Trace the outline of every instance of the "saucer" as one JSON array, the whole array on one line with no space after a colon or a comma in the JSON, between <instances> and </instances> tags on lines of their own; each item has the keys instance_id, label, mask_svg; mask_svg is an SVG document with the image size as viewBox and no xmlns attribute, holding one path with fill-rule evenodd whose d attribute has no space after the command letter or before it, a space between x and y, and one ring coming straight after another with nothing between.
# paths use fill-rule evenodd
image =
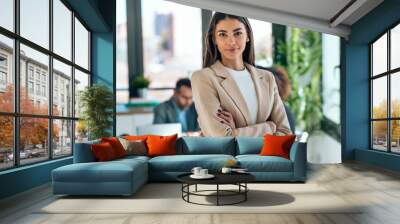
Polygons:
<instances>
[{"instance_id":1,"label":"saucer","mask_svg":"<svg viewBox=\"0 0 400 224\"><path fill-rule=\"evenodd\" d=\"M190 178L197 179L210 179L215 177L215 176L211 174L203 175L196 175L192 174L191 176L190 174Z\"/></svg>"}]
</instances>

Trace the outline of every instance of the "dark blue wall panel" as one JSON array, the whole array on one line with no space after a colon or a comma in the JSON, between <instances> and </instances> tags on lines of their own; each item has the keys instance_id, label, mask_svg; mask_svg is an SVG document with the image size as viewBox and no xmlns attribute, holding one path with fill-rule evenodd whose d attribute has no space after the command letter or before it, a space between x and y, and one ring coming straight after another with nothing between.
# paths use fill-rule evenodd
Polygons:
<instances>
[{"instance_id":1,"label":"dark blue wall panel","mask_svg":"<svg viewBox=\"0 0 400 224\"><path fill-rule=\"evenodd\" d=\"M67 165L72 163L72 159L72 157L61 159L60 160L48 161L43 163L22 167L16 169L4 171L0 172L0 199L22 192L30 189L44 184L51 181L51 171L56 168L62 166Z\"/></svg>"},{"instance_id":2,"label":"dark blue wall panel","mask_svg":"<svg viewBox=\"0 0 400 224\"><path fill-rule=\"evenodd\" d=\"M369 115L369 74L369 44L389 28L400 21L400 0L386 0L372 11L365 16L351 27L351 34L349 39L345 44L344 51L345 49L345 65L344 72L345 84L342 91L345 106L342 108L342 112L345 116L342 121L344 138L342 138L342 154L343 160L356 160L383 167L389 169L398 170L399 165L392 166L395 164L400 164L399 156L383 153L375 152L369 149L370 134Z\"/></svg>"}]
</instances>

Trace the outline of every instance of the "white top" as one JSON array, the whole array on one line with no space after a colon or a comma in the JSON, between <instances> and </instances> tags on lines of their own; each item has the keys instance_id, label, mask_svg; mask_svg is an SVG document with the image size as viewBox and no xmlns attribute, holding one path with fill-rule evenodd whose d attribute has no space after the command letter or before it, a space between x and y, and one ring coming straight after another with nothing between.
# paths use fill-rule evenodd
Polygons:
<instances>
[{"instance_id":1,"label":"white top","mask_svg":"<svg viewBox=\"0 0 400 224\"><path fill-rule=\"evenodd\" d=\"M258 105L257 96L253 80L252 79L250 72L245 68L244 70L239 71L231 69L232 68L225 67L229 72L229 73L233 78L238 86L240 90L242 95L244 98L251 116L251 120L255 125L257 120Z\"/></svg>"}]
</instances>

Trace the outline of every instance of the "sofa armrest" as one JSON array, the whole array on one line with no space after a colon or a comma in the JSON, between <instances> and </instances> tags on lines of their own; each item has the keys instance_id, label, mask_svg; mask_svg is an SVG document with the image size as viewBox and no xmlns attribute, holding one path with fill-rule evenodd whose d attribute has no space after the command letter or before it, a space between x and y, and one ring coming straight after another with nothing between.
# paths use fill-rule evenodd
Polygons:
<instances>
[{"instance_id":1,"label":"sofa armrest","mask_svg":"<svg viewBox=\"0 0 400 224\"><path fill-rule=\"evenodd\" d=\"M73 159L73 163L78 163L95 162L96 160L91 150L91 145L94 144L101 142L99 141L89 141L91 142L75 143L74 148Z\"/></svg>"},{"instance_id":2,"label":"sofa armrest","mask_svg":"<svg viewBox=\"0 0 400 224\"><path fill-rule=\"evenodd\" d=\"M307 144L308 134L304 132L292 146L290 153L290 159L293 163L294 169L293 174L294 172L294 180L297 181L305 181L306 179L307 165Z\"/></svg>"}]
</instances>

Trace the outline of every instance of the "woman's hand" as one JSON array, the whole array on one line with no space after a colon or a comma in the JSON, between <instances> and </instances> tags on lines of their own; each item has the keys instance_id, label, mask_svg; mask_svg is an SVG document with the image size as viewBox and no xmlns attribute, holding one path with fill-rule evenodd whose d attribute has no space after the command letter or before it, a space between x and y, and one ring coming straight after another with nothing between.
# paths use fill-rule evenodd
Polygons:
<instances>
[{"instance_id":1,"label":"woman's hand","mask_svg":"<svg viewBox=\"0 0 400 224\"><path fill-rule=\"evenodd\" d=\"M232 115L229 111L223 110L225 109L220 108L217 112L217 117L220 118L220 122L227 125L233 129L235 129L235 122Z\"/></svg>"}]
</instances>

